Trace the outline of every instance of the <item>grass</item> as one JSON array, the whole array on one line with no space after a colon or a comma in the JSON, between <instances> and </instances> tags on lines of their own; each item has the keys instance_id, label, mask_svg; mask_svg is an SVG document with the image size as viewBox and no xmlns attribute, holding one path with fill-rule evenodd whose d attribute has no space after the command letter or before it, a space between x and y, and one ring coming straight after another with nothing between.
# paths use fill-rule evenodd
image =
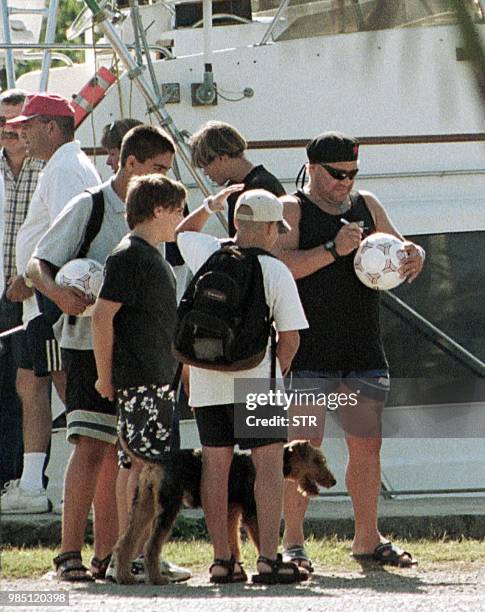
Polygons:
<instances>
[{"instance_id":1,"label":"grass","mask_svg":"<svg viewBox=\"0 0 485 612\"><path fill-rule=\"evenodd\" d=\"M444 538L440 540L426 540L398 541L399 545L411 551L420 562L420 567L454 564L466 565L485 566L485 541L465 539L457 541ZM52 559L59 551L48 548L16 548L4 547L1 556L1 577L5 579L20 578L38 578L52 568ZM351 543L347 540L309 538L306 542L307 551L316 564L328 571L355 571L359 567L349 556ZM206 571L212 560L212 549L209 542L201 540L171 541L164 549L164 557L180 565L187 566L194 572ZM256 555L253 545L244 542L243 547L243 557L248 568L255 567ZM84 563L88 564L92 554L92 547L86 547L83 551Z\"/></svg>"}]
</instances>

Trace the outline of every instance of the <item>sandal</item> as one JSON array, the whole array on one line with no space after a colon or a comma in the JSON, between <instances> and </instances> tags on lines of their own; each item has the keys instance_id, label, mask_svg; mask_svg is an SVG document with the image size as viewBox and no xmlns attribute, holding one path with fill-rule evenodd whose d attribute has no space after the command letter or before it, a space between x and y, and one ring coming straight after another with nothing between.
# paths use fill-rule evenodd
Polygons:
<instances>
[{"instance_id":1,"label":"sandal","mask_svg":"<svg viewBox=\"0 0 485 612\"><path fill-rule=\"evenodd\" d=\"M219 576L210 575L210 582L216 584L241 583L246 582L248 578L240 561L236 562L234 555L228 560L216 558L210 567L208 572L211 572L214 567L222 567L227 569L227 574ZM241 571L235 573L234 571L236 563L241 566Z\"/></svg>"},{"instance_id":2,"label":"sandal","mask_svg":"<svg viewBox=\"0 0 485 612\"><path fill-rule=\"evenodd\" d=\"M418 561L412 557L410 553L400 548L391 542L389 541L380 544L374 549L373 553L365 554L352 554L352 557L358 561L371 561L376 562L382 565L388 565L403 568L419 564Z\"/></svg>"},{"instance_id":3,"label":"sandal","mask_svg":"<svg viewBox=\"0 0 485 612\"><path fill-rule=\"evenodd\" d=\"M308 556L303 546L301 545L293 545L287 547L283 552L283 560L286 562L291 562L311 573L315 571L311 560Z\"/></svg>"},{"instance_id":4,"label":"sandal","mask_svg":"<svg viewBox=\"0 0 485 612\"><path fill-rule=\"evenodd\" d=\"M86 567L82 563L82 559L80 551L71 551L60 554L52 560L59 580L69 582L81 582L94 581L93 577Z\"/></svg>"},{"instance_id":5,"label":"sandal","mask_svg":"<svg viewBox=\"0 0 485 612\"><path fill-rule=\"evenodd\" d=\"M107 569L111 559L111 552L104 559L100 559L96 556L92 557L91 562L91 574L95 580L100 579L105 579Z\"/></svg>"},{"instance_id":6,"label":"sandal","mask_svg":"<svg viewBox=\"0 0 485 612\"><path fill-rule=\"evenodd\" d=\"M262 556L258 556L257 563L264 563L271 567L271 572L260 572L252 576L252 582L255 584L265 584L269 585L298 583L307 579L309 575L305 572L301 572L296 564L292 562L283 562L282 555L278 553L276 559L274 560ZM292 569L291 573L280 572L283 569Z\"/></svg>"}]
</instances>

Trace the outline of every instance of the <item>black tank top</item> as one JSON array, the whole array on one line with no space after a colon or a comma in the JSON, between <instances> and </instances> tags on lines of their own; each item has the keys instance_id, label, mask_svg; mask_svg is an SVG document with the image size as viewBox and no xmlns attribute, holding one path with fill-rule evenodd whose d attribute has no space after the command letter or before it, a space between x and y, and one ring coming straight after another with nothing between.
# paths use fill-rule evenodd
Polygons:
<instances>
[{"instance_id":1,"label":"black tank top","mask_svg":"<svg viewBox=\"0 0 485 612\"><path fill-rule=\"evenodd\" d=\"M380 292L369 289L358 280L353 267L354 251L346 256L338 258L335 262L297 281L299 293L309 324L309 329L300 331L300 346L292 366L292 370L331 370L358 371L387 368L387 363L382 344L379 320ZM332 215L323 211L300 191L294 195L300 201L301 215L299 226L299 249L306 250L322 245L334 238L342 225L340 217L350 221L363 221L366 235L375 231L375 223L363 197L357 192L351 194L351 208L344 214Z\"/></svg>"}]
</instances>

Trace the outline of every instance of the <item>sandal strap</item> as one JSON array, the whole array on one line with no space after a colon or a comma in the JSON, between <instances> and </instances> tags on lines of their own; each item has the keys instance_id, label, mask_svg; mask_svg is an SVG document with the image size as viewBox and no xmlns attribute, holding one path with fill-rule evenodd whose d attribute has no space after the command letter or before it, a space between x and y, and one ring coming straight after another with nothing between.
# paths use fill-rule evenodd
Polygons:
<instances>
[{"instance_id":1,"label":"sandal strap","mask_svg":"<svg viewBox=\"0 0 485 612\"><path fill-rule=\"evenodd\" d=\"M210 571L216 566L222 567L228 570L230 576L234 571L234 567L236 562L234 556L231 556L231 558L227 560L228 559L215 558L211 566L210 565L209 571Z\"/></svg>"},{"instance_id":2,"label":"sandal strap","mask_svg":"<svg viewBox=\"0 0 485 612\"><path fill-rule=\"evenodd\" d=\"M67 551L69 552L62 553L55 557L53 560L56 570L58 569L60 565L68 561L74 560L78 560L82 564L82 559L80 551Z\"/></svg>"},{"instance_id":3,"label":"sandal strap","mask_svg":"<svg viewBox=\"0 0 485 612\"><path fill-rule=\"evenodd\" d=\"M107 568L111 559L112 554L110 552L105 558L101 559L95 556L92 557L90 562L92 566L99 570Z\"/></svg>"},{"instance_id":4,"label":"sandal strap","mask_svg":"<svg viewBox=\"0 0 485 612\"><path fill-rule=\"evenodd\" d=\"M283 562L281 553L277 553L276 559L270 559L264 556L258 556L257 563L262 563L266 564L271 567L271 574L278 575L280 569L291 569L295 578L300 576L300 572L296 564L292 562Z\"/></svg>"}]
</instances>

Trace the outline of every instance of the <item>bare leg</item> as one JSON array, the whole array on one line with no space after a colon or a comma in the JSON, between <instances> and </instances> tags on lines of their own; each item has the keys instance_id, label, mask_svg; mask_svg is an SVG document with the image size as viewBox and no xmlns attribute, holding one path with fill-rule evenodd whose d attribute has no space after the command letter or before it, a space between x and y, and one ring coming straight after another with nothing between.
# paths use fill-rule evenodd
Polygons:
<instances>
[{"instance_id":1,"label":"bare leg","mask_svg":"<svg viewBox=\"0 0 485 612\"><path fill-rule=\"evenodd\" d=\"M66 376L65 372L61 370L62 371L55 371L51 372L52 381L60 398L63 403L65 403Z\"/></svg>"},{"instance_id":2,"label":"bare leg","mask_svg":"<svg viewBox=\"0 0 485 612\"><path fill-rule=\"evenodd\" d=\"M105 450L101 466L99 470L94 497L94 554L98 559L103 559L112 551L118 536L118 528L115 484L116 486L117 460L116 449L114 445L108 445Z\"/></svg>"},{"instance_id":3,"label":"bare leg","mask_svg":"<svg viewBox=\"0 0 485 612\"><path fill-rule=\"evenodd\" d=\"M105 442L84 436L79 436L79 440L74 449L69 461L65 476L61 552L76 551L81 550L84 543L84 537L88 514L93 500L98 476L103 460L106 448L113 446Z\"/></svg>"},{"instance_id":4,"label":"bare leg","mask_svg":"<svg viewBox=\"0 0 485 612\"><path fill-rule=\"evenodd\" d=\"M47 449L51 432L51 424L52 422L49 395L49 388L50 380L48 376L44 377L37 377L32 370L20 369L20 367L17 371L16 384L17 392L21 400L22 406L24 453L45 453Z\"/></svg>"},{"instance_id":5,"label":"bare leg","mask_svg":"<svg viewBox=\"0 0 485 612\"><path fill-rule=\"evenodd\" d=\"M296 483L292 481L284 480L283 513L285 526L283 537L283 547L287 549L293 546L304 546L304 529L303 529L305 514L310 500L299 492ZM320 424L319 430L313 434L318 436L309 440L312 446L320 448L323 438L326 413L325 408L314 406L295 407L291 405L290 410L290 417L294 414L305 414L317 416L317 420ZM298 439L306 439L308 435L313 433L311 429L307 427L306 430L307 435L302 438L296 429L290 431L289 442ZM301 560L296 563L306 569L311 569L311 564L305 560Z\"/></svg>"},{"instance_id":6,"label":"bare leg","mask_svg":"<svg viewBox=\"0 0 485 612\"><path fill-rule=\"evenodd\" d=\"M377 526L378 501L381 484L380 453L381 438L360 438L347 435L346 439L349 455L346 474L346 484L353 503L355 526L355 532L352 549L355 554L360 554L372 552L382 539Z\"/></svg>"},{"instance_id":7,"label":"bare leg","mask_svg":"<svg viewBox=\"0 0 485 612\"><path fill-rule=\"evenodd\" d=\"M348 451L348 461L346 475L346 485L352 500L354 512L355 532L352 549L355 554L363 554L372 552L383 539L378 530L377 523L378 504L381 482L380 450L381 446L381 414L382 404L361 395L357 406L339 409L340 420L344 430Z\"/></svg>"},{"instance_id":8,"label":"bare leg","mask_svg":"<svg viewBox=\"0 0 485 612\"><path fill-rule=\"evenodd\" d=\"M201 498L207 527L214 550L214 558L229 559L231 555L228 540L228 525L227 521L228 507L228 477L234 451L233 447L210 447L202 446L202 459L203 463L201 485ZM214 567L213 576L224 576L228 571L221 567Z\"/></svg>"},{"instance_id":9,"label":"bare leg","mask_svg":"<svg viewBox=\"0 0 485 612\"><path fill-rule=\"evenodd\" d=\"M260 546L260 554L270 559L275 559L277 554L282 505L283 487L283 443L276 443L270 445L252 449L252 457L256 472L255 486L254 488L257 510Z\"/></svg>"},{"instance_id":10,"label":"bare leg","mask_svg":"<svg viewBox=\"0 0 485 612\"><path fill-rule=\"evenodd\" d=\"M283 538L283 544L284 548L295 545L304 546L304 537L303 524L305 515L309 502L309 498L302 495L297 489L297 483L285 479L284 484L284 510L283 510L285 526Z\"/></svg>"}]
</instances>

